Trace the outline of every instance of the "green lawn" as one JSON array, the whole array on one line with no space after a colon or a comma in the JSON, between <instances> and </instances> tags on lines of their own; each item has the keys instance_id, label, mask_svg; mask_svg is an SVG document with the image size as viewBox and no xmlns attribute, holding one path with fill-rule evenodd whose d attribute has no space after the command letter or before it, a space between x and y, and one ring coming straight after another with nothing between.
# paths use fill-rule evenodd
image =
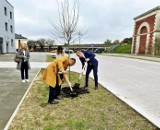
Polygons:
<instances>
[{"instance_id":1,"label":"green lawn","mask_svg":"<svg viewBox=\"0 0 160 130\"><path fill-rule=\"evenodd\" d=\"M55 55L47 55L46 60L46 62L51 62L55 60L56 59Z\"/></svg>"},{"instance_id":2,"label":"green lawn","mask_svg":"<svg viewBox=\"0 0 160 130\"><path fill-rule=\"evenodd\" d=\"M53 105L47 104L48 94L48 87L41 78L42 77L43 69L37 77L24 101L10 127L9 130L154 130L158 129L144 118L127 105L118 99L112 94L100 85L98 90L93 90L94 82L91 78L89 82L89 87L90 93L86 94L82 94L77 97L73 98L74 99L65 97L58 105ZM71 81L73 85L77 82L78 77L78 73L71 72ZM82 87L84 83L84 78L83 76L80 83ZM62 87L67 87L67 84L64 83Z\"/></svg>"},{"instance_id":3,"label":"green lawn","mask_svg":"<svg viewBox=\"0 0 160 130\"><path fill-rule=\"evenodd\" d=\"M131 51L132 44L121 44L121 45L115 48L112 52L113 53L129 53L130 55Z\"/></svg>"}]
</instances>

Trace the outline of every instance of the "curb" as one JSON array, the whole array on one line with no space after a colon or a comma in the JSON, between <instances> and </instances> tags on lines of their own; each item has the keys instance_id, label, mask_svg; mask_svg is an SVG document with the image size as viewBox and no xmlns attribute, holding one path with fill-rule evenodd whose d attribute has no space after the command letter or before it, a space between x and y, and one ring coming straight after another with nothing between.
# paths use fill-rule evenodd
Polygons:
<instances>
[{"instance_id":1,"label":"curb","mask_svg":"<svg viewBox=\"0 0 160 130\"><path fill-rule=\"evenodd\" d=\"M125 58L135 59L147 61L155 62L159 63L160 61L160 60L150 59L146 57L147 58L143 57L138 57L130 56L116 55L103 55L106 56L116 57Z\"/></svg>"}]
</instances>

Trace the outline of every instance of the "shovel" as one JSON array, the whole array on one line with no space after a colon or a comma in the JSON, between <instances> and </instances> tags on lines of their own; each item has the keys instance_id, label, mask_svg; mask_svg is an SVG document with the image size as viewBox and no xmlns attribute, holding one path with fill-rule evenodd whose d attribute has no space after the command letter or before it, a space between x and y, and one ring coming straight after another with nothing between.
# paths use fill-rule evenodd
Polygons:
<instances>
[{"instance_id":1,"label":"shovel","mask_svg":"<svg viewBox=\"0 0 160 130\"><path fill-rule=\"evenodd\" d=\"M69 86L71 91L70 95L73 99L73 97L77 97L79 95L75 92L74 92L71 86Z\"/></svg>"},{"instance_id":2,"label":"shovel","mask_svg":"<svg viewBox=\"0 0 160 130\"><path fill-rule=\"evenodd\" d=\"M87 65L86 61L85 64L82 69L82 71L79 76L78 81L79 82L75 83L74 88L79 88L80 84L80 82L79 84L81 77L82 79L83 72L84 72Z\"/></svg>"},{"instance_id":3,"label":"shovel","mask_svg":"<svg viewBox=\"0 0 160 130\"><path fill-rule=\"evenodd\" d=\"M70 95L73 97L75 97L77 95L73 90L72 86L69 85L69 87L71 91ZM58 72L60 74L64 74L62 72Z\"/></svg>"}]
</instances>

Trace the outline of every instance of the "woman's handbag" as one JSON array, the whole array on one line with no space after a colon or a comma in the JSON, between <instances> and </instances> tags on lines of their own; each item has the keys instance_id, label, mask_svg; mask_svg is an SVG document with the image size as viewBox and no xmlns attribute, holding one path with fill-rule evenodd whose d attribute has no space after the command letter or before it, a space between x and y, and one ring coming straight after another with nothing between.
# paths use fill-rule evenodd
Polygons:
<instances>
[{"instance_id":1,"label":"woman's handbag","mask_svg":"<svg viewBox=\"0 0 160 130\"><path fill-rule=\"evenodd\" d=\"M17 64L18 63L20 62L20 58L17 57L17 55L16 53L14 60Z\"/></svg>"}]
</instances>

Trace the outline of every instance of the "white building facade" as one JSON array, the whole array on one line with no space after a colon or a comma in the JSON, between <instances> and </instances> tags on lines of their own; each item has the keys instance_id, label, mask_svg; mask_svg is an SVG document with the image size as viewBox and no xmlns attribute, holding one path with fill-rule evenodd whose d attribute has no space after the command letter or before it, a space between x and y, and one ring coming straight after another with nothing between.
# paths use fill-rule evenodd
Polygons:
<instances>
[{"instance_id":1,"label":"white building facade","mask_svg":"<svg viewBox=\"0 0 160 130\"><path fill-rule=\"evenodd\" d=\"M21 34L16 34L15 32L15 46L16 50L19 49L21 49L24 44L27 44L28 40L27 38L22 36Z\"/></svg>"},{"instance_id":2,"label":"white building facade","mask_svg":"<svg viewBox=\"0 0 160 130\"><path fill-rule=\"evenodd\" d=\"M14 53L16 51L15 46L15 32L14 15L14 7L6 0L0 0L0 54L10 53Z\"/></svg>"}]
</instances>

